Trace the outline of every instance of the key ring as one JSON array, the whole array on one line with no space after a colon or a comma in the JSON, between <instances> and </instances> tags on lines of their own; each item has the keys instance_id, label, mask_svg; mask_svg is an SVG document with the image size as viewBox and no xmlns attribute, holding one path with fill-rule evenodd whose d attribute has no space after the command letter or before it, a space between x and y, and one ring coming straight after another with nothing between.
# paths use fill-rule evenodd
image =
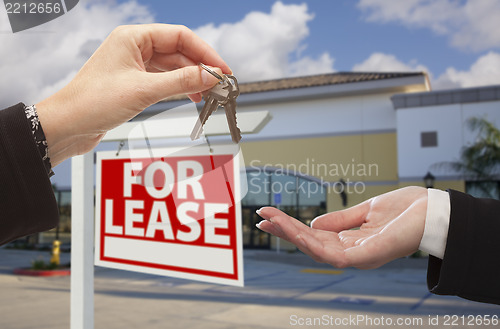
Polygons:
<instances>
[{"instance_id":1,"label":"key ring","mask_svg":"<svg viewBox=\"0 0 500 329\"><path fill-rule=\"evenodd\" d=\"M200 62L199 65L201 67L209 73L218 79L222 81L224 80L224 78L216 72L212 70L207 66Z\"/></svg>"}]
</instances>

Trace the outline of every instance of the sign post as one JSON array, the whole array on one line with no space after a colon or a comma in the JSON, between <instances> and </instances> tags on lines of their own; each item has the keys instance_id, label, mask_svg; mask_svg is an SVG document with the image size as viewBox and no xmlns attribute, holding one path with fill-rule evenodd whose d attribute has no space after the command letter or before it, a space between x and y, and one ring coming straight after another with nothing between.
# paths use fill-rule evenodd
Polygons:
<instances>
[{"instance_id":1,"label":"sign post","mask_svg":"<svg viewBox=\"0 0 500 329\"><path fill-rule=\"evenodd\" d=\"M72 204L71 247L71 302L70 321L71 329L94 329L94 275L93 252L94 243L93 239L94 221L94 197L93 152L83 155L72 158Z\"/></svg>"},{"instance_id":2,"label":"sign post","mask_svg":"<svg viewBox=\"0 0 500 329\"><path fill-rule=\"evenodd\" d=\"M282 202L282 194L280 193L274 193L274 202L277 208L279 209ZM280 238L276 236L276 251L279 255L280 251Z\"/></svg>"}]
</instances>

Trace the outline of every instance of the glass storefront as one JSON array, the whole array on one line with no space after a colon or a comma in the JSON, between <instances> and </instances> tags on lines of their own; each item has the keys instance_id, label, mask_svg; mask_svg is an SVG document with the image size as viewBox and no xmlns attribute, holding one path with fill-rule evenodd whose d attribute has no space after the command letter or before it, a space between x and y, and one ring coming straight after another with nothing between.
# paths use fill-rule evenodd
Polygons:
<instances>
[{"instance_id":1,"label":"glass storefront","mask_svg":"<svg viewBox=\"0 0 500 329\"><path fill-rule=\"evenodd\" d=\"M44 246L50 246L54 240L60 240L63 245L63 248L69 248L71 237L71 190L55 190L55 194L56 200L58 204L60 217L59 224L57 227L48 231L41 233L38 238L38 244Z\"/></svg>"},{"instance_id":2,"label":"glass storefront","mask_svg":"<svg viewBox=\"0 0 500 329\"><path fill-rule=\"evenodd\" d=\"M279 171L249 170L246 175L248 191L242 200L242 213L243 243L245 248L260 248L267 249L271 248L271 236L256 228L256 224L262 220L255 212L260 208L266 206L273 206L302 221L308 225L313 218L326 212L326 188L312 178L290 174ZM59 206L60 216L59 226L49 231L39 234L35 243L48 246L57 238L69 248L71 236L71 190L56 190L55 194Z\"/></svg>"},{"instance_id":3,"label":"glass storefront","mask_svg":"<svg viewBox=\"0 0 500 329\"><path fill-rule=\"evenodd\" d=\"M270 248L270 235L259 230L255 225L262 220L254 211L264 206L273 206L300 220L308 225L313 218L326 212L326 188L312 178L292 174L277 170L269 171L252 169L246 172L248 191L242 201L243 233L243 243L245 248Z\"/></svg>"}]
</instances>

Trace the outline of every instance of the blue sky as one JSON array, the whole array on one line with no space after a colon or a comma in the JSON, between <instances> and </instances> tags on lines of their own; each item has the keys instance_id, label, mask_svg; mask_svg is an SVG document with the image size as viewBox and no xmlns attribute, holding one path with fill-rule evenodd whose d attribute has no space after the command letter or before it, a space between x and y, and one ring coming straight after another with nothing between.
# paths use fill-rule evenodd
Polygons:
<instances>
[{"instance_id":1,"label":"blue sky","mask_svg":"<svg viewBox=\"0 0 500 329\"><path fill-rule=\"evenodd\" d=\"M500 20L500 2L495 0L457 1L440 0L428 1L399 0L363 1L280 0L284 6L306 4L308 13L313 17L307 21L308 35L300 39L301 56L318 57L327 52L333 60L333 71L351 71L357 65L366 61L374 53L384 54L388 58L393 55L393 64L401 63L413 70L427 69L434 81L447 72L449 68L467 73L478 59L492 51L496 53L500 47L499 38L480 48L473 45L455 46L452 40L460 31L459 25L470 31L490 18ZM250 12L271 13L273 5L278 1L259 0L247 1L229 1L215 0L210 3L190 0L176 2L156 0L141 0L140 3L148 7L157 22L183 24L195 30L208 24L214 24L216 28L222 24L236 24L243 21ZM460 82L450 83L443 81L436 81L434 88L438 89L460 87ZM469 7L483 8L488 17L478 14L467 14ZM374 18L388 12L394 7L401 13L385 18ZM414 5L397 8L397 2L404 2ZM292 51L289 55L290 60L297 59L297 53ZM431 8L429 2L441 3L440 7ZM444 32L432 25L439 25L450 31ZM364 65L373 70L379 70L376 66ZM391 65L386 62L387 67L380 70L390 70ZM472 38L485 38L479 33ZM396 70L402 65L393 65ZM425 17L418 18L419 12ZM492 34L499 33L491 29Z\"/></svg>"},{"instance_id":2,"label":"blue sky","mask_svg":"<svg viewBox=\"0 0 500 329\"><path fill-rule=\"evenodd\" d=\"M395 22L385 24L365 21L366 14L356 6L356 1L341 0L337 1L326 0L281 0L285 4L307 4L308 11L315 16L308 24L310 34L303 40L303 44L307 46L305 53L315 57L326 51L335 56L335 68L340 71L349 71L356 63L360 63L367 58L374 52L380 52L396 54L399 59L405 63L415 60L424 63L436 74L442 73L449 65L459 69L466 69L477 59L477 53L469 51L459 51L449 46L449 42L445 36L437 35L428 29L422 28L406 28ZM179 1L174 4L170 1L154 0L141 0L140 3L148 6L158 22L186 25L192 29L211 23L218 25L225 23L235 23L242 20L249 12L256 11L269 13L274 2L268 0L234 1L214 0L208 5L200 5L200 1Z\"/></svg>"}]
</instances>

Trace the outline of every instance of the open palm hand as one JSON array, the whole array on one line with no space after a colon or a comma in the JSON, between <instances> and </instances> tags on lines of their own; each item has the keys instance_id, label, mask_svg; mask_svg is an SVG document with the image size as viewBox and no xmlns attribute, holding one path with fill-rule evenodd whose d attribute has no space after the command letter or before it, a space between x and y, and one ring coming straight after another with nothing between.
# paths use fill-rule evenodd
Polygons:
<instances>
[{"instance_id":1,"label":"open palm hand","mask_svg":"<svg viewBox=\"0 0 500 329\"><path fill-rule=\"evenodd\" d=\"M277 209L272 207L261 208L258 213L264 220L257 225L262 230L284 239L296 245L299 249L319 262L328 263L336 267L341 268L352 266L363 269L375 268L397 258L409 255L417 250L423 235L427 206L427 190L420 187L407 187L372 198L349 209L330 213L320 216L313 220L310 227Z\"/></svg>"}]
</instances>

